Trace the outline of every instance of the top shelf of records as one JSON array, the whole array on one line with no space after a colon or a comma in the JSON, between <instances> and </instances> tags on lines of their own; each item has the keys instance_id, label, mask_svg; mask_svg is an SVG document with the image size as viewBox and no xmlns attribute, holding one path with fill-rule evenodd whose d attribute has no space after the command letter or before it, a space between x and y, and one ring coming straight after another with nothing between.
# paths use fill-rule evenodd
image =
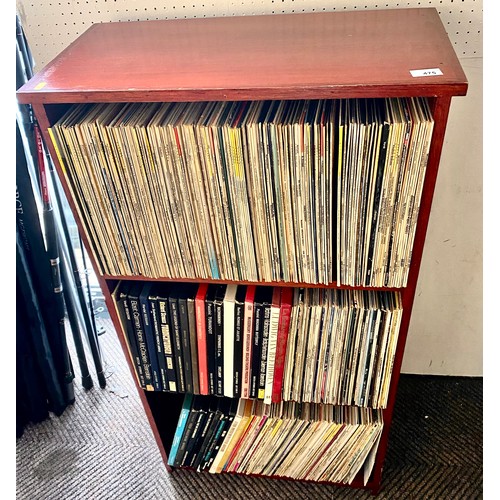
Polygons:
<instances>
[{"instance_id":1,"label":"top shelf of records","mask_svg":"<svg viewBox=\"0 0 500 500\"><path fill-rule=\"evenodd\" d=\"M365 99L170 103L110 103L73 105L48 129L102 274L115 277L136 276L153 278L213 280L236 282L313 284L395 288L406 287L434 121L426 98Z\"/></svg>"},{"instance_id":2,"label":"top shelf of records","mask_svg":"<svg viewBox=\"0 0 500 500\"><path fill-rule=\"evenodd\" d=\"M413 9L381 9L370 11L308 13L296 14L151 21L97 23L90 28L17 92L20 103L130 102L259 100L272 99L321 99L362 97L435 96L466 95L467 81L435 8Z\"/></svg>"}]
</instances>

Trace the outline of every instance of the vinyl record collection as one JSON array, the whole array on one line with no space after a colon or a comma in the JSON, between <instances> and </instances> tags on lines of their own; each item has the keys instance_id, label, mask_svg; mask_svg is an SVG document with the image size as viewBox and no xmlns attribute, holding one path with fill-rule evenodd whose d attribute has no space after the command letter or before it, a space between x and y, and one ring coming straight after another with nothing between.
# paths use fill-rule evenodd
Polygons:
<instances>
[{"instance_id":1,"label":"vinyl record collection","mask_svg":"<svg viewBox=\"0 0 500 500\"><path fill-rule=\"evenodd\" d=\"M406 285L433 125L427 101L422 98L170 103L124 103L81 104L72 106L49 130L102 272L107 275L303 283L382 287L401 287Z\"/></svg>"},{"instance_id":2,"label":"vinyl record collection","mask_svg":"<svg viewBox=\"0 0 500 500\"><path fill-rule=\"evenodd\" d=\"M425 98L159 103L110 103L73 105L48 129L102 274L119 278L113 294L140 387L149 392L186 393L168 463L213 472L236 472L348 483L363 469L367 483L383 426L382 411L386 407L402 315L400 288L406 285L434 121ZM311 287L306 285L342 285L374 288L363 290Z\"/></svg>"},{"instance_id":3,"label":"vinyl record collection","mask_svg":"<svg viewBox=\"0 0 500 500\"><path fill-rule=\"evenodd\" d=\"M170 465L193 468L199 471L207 470L211 473L231 472L254 475L266 475L316 481L327 481L350 484L358 472L362 469L365 485L374 463L374 453L381 435L383 424L381 411L366 408L287 402L279 404L266 405L257 400L232 399L194 396L188 393L185 397L168 461Z\"/></svg>"}]
</instances>

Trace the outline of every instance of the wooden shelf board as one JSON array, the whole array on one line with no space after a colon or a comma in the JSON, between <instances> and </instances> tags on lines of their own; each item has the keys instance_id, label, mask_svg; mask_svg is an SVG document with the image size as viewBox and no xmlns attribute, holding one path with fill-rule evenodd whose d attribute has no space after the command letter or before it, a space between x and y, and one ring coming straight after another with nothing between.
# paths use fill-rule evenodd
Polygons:
<instances>
[{"instance_id":1,"label":"wooden shelf board","mask_svg":"<svg viewBox=\"0 0 500 500\"><path fill-rule=\"evenodd\" d=\"M171 20L99 23L92 26L18 91L18 101L25 103L101 102L106 101L166 101L300 99L365 97L466 95L467 80L435 8L420 8L341 12L330 12ZM438 68L444 73L440 76L413 77L409 71Z\"/></svg>"}]
</instances>

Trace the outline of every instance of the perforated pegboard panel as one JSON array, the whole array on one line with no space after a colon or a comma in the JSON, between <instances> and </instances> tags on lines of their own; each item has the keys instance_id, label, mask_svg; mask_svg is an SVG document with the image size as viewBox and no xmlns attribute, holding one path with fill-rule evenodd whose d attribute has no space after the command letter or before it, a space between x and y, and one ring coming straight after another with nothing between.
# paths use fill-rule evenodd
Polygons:
<instances>
[{"instance_id":1,"label":"perforated pegboard panel","mask_svg":"<svg viewBox=\"0 0 500 500\"><path fill-rule=\"evenodd\" d=\"M393 1L367 0L358 3L326 0L169 0L161 2L150 0L47 0L40 1L28 0L17 0L17 9L35 60L35 71L39 70L94 23L102 22L204 17L213 17L308 12L421 7L435 7L438 11L459 58L472 57L482 57L482 0L461 0Z\"/></svg>"}]
</instances>

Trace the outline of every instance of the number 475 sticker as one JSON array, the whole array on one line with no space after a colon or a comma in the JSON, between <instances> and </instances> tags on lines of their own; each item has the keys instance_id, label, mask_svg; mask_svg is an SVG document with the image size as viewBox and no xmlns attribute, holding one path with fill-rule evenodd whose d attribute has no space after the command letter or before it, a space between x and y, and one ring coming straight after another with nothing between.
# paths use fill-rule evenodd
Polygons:
<instances>
[{"instance_id":1,"label":"number 475 sticker","mask_svg":"<svg viewBox=\"0 0 500 500\"><path fill-rule=\"evenodd\" d=\"M410 71L411 75L414 77L436 76L438 76L443 75L442 71L438 68L430 68L432 69L411 70Z\"/></svg>"}]
</instances>

